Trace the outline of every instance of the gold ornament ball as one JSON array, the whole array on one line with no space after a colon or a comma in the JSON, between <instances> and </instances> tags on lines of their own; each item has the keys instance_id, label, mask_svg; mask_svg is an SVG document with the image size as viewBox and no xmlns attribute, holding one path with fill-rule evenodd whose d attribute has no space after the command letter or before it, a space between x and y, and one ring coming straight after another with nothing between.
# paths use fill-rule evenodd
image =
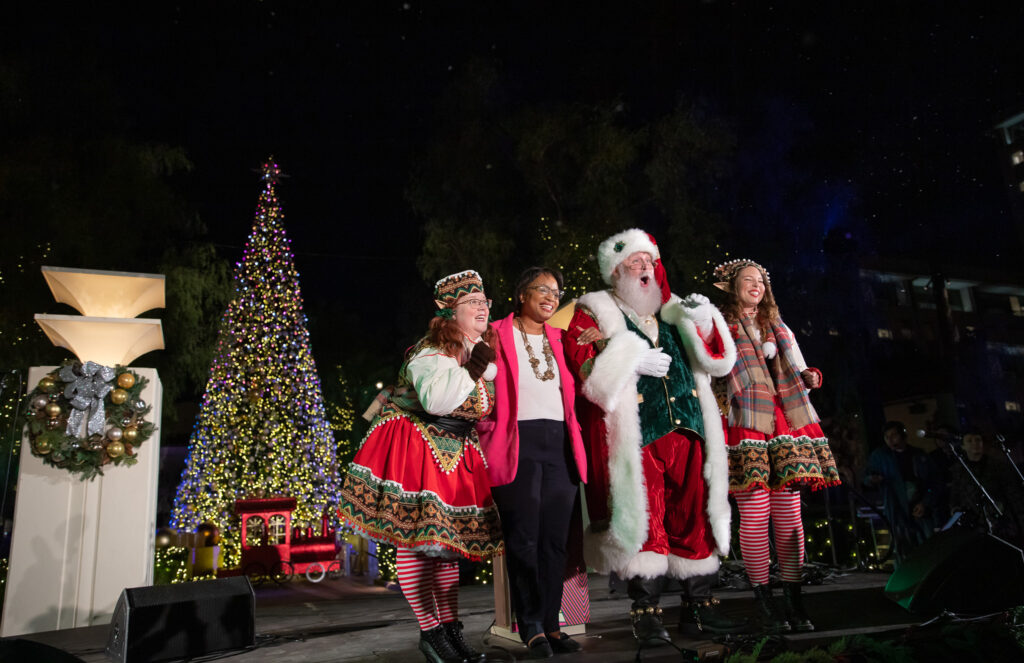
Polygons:
<instances>
[{"instance_id":1,"label":"gold ornament ball","mask_svg":"<svg viewBox=\"0 0 1024 663\"><path fill-rule=\"evenodd\" d=\"M48 454L52 451L52 447L50 441L46 439L39 439L33 444L33 448L36 453L40 455L44 455Z\"/></svg>"},{"instance_id":2,"label":"gold ornament ball","mask_svg":"<svg viewBox=\"0 0 1024 663\"><path fill-rule=\"evenodd\" d=\"M128 389L132 388L135 384L135 377L130 373L126 372L120 374L117 379L118 386L124 389Z\"/></svg>"},{"instance_id":3,"label":"gold ornament ball","mask_svg":"<svg viewBox=\"0 0 1024 663\"><path fill-rule=\"evenodd\" d=\"M51 418L56 418L60 416L61 412L61 408L59 404L54 402L50 402L46 404L45 409L46 414Z\"/></svg>"},{"instance_id":4,"label":"gold ornament ball","mask_svg":"<svg viewBox=\"0 0 1024 663\"><path fill-rule=\"evenodd\" d=\"M111 441L106 447L106 454L112 458L118 458L124 454L124 446L121 442L117 441Z\"/></svg>"},{"instance_id":5,"label":"gold ornament ball","mask_svg":"<svg viewBox=\"0 0 1024 663\"><path fill-rule=\"evenodd\" d=\"M39 381L38 386L40 390L47 392L51 391L56 385L55 380L50 376L45 376Z\"/></svg>"},{"instance_id":6,"label":"gold ornament ball","mask_svg":"<svg viewBox=\"0 0 1024 663\"><path fill-rule=\"evenodd\" d=\"M118 388L113 390L110 394L111 401L117 405L123 404L127 400L128 396L128 392L123 389Z\"/></svg>"},{"instance_id":7,"label":"gold ornament ball","mask_svg":"<svg viewBox=\"0 0 1024 663\"><path fill-rule=\"evenodd\" d=\"M175 541L177 537L177 533L172 529L166 527L161 529L156 533L155 542L156 548L163 548L170 547Z\"/></svg>"},{"instance_id":8,"label":"gold ornament ball","mask_svg":"<svg viewBox=\"0 0 1024 663\"><path fill-rule=\"evenodd\" d=\"M138 429L134 428L128 428L123 431L123 440L130 443L134 443L138 438Z\"/></svg>"}]
</instances>

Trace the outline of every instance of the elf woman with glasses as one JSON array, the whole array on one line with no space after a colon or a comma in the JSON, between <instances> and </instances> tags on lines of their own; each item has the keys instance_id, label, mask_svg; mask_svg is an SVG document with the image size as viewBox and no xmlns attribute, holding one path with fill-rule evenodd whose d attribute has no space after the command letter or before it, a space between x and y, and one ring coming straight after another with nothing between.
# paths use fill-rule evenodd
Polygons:
<instances>
[{"instance_id":1,"label":"elf woman with glasses","mask_svg":"<svg viewBox=\"0 0 1024 663\"><path fill-rule=\"evenodd\" d=\"M479 273L469 270L447 276L435 283L434 298L439 310L431 321L427 335L410 350L400 370L397 385L389 390L343 480L340 516L367 538L396 546L398 581L420 625L420 649L429 663L460 663L485 659L465 642L458 616L459 557L477 561L491 556L500 548L501 531L475 426L494 406L495 335L489 324L489 305Z\"/></svg>"},{"instance_id":2,"label":"elf woman with glasses","mask_svg":"<svg viewBox=\"0 0 1024 663\"><path fill-rule=\"evenodd\" d=\"M575 382L564 360L561 331L545 323L557 311L562 294L562 276L557 270L533 266L520 275L513 297L517 310L493 325L498 341L495 408L479 425L481 442L486 455L493 494L500 513L505 542L512 604L520 635L533 658L546 658L553 654L579 651L580 645L559 629L559 616L571 519L578 494L578 482L586 480L586 457L574 409Z\"/></svg>"}]
</instances>

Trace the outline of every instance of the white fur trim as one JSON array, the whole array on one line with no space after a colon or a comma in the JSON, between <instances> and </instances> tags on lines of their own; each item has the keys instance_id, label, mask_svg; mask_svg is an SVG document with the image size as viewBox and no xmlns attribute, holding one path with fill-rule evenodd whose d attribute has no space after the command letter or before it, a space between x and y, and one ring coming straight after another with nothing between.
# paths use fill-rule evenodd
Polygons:
<instances>
[{"instance_id":1,"label":"white fur trim","mask_svg":"<svg viewBox=\"0 0 1024 663\"><path fill-rule=\"evenodd\" d=\"M633 253L640 251L649 253L653 260L660 259L660 254L657 247L651 240L645 231L633 228L618 233L603 241L598 248L598 263L602 277L607 284L611 285L611 275L620 262ZM621 243L621 247L617 251L615 246Z\"/></svg>"},{"instance_id":2,"label":"white fur trim","mask_svg":"<svg viewBox=\"0 0 1024 663\"><path fill-rule=\"evenodd\" d=\"M683 344L691 363L691 369L704 371L714 377L723 377L729 374L736 360L736 347L723 316L715 307L712 312L712 319L723 345L723 356L719 358L712 357L706 350L702 339L693 321L688 315L688 307L684 306L678 296L673 294L660 311L662 319L676 326L680 334Z\"/></svg>"},{"instance_id":3,"label":"white fur trim","mask_svg":"<svg viewBox=\"0 0 1024 663\"><path fill-rule=\"evenodd\" d=\"M731 509L728 502L728 464L726 442L719 407L711 386L711 375L718 377L729 374L736 357L735 345L723 317L716 308L713 313L714 323L723 343L724 357L717 360L709 354L692 321L686 316L677 296L673 295L663 308L663 315L667 308L668 318L675 320L691 365L700 403L705 436L703 475L708 487L708 497L707 510L718 552L722 555L728 554L731 537Z\"/></svg>"},{"instance_id":4,"label":"white fur trim","mask_svg":"<svg viewBox=\"0 0 1024 663\"><path fill-rule=\"evenodd\" d=\"M607 414L615 411L621 398L628 398L629 392L634 394L633 402L636 403L636 385L638 378L637 368L642 357L651 345L633 333L625 331L610 337L607 345L594 359L591 374L584 383L582 391L587 398L599 406Z\"/></svg>"},{"instance_id":5,"label":"white fur trim","mask_svg":"<svg viewBox=\"0 0 1024 663\"><path fill-rule=\"evenodd\" d=\"M637 577L652 579L666 575L670 569L668 556L651 551L642 551L633 556L625 566L615 570L620 577L626 579Z\"/></svg>"},{"instance_id":6,"label":"white fur trim","mask_svg":"<svg viewBox=\"0 0 1024 663\"><path fill-rule=\"evenodd\" d=\"M667 575L671 577L683 580L692 577L706 575L717 572L720 566L720 562L718 556L713 554L703 559L689 559L670 554L667 557Z\"/></svg>"},{"instance_id":7,"label":"white fur trim","mask_svg":"<svg viewBox=\"0 0 1024 663\"><path fill-rule=\"evenodd\" d=\"M486 381L493 381L497 374L497 367L495 363L491 362L487 366L484 372L481 377Z\"/></svg>"},{"instance_id":8,"label":"white fur trim","mask_svg":"<svg viewBox=\"0 0 1024 663\"><path fill-rule=\"evenodd\" d=\"M602 572L624 568L648 538L647 498L641 455L642 441L636 385L638 376L635 371L641 349L645 350L650 346L637 335L627 330L623 314L608 291L598 291L582 296L578 303L591 311L603 335L611 341L595 359L593 371L584 383L582 392L591 400L603 408L607 434L611 523L607 531L595 533L589 530L585 535L585 557L590 565Z\"/></svg>"}]
</instances>

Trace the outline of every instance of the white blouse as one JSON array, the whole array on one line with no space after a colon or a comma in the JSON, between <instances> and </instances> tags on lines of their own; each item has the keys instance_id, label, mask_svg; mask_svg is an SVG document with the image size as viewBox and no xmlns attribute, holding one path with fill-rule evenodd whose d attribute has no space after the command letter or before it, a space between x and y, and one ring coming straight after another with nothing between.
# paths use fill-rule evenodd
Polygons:
<instances>
[{"instance_id":1,"label":"white blouse","mask_svg":"<svg viewBox=\"0 0 1024 663\"><path fill-rule=\"evenodd\" d=\"M557 361L554 366L554 379L543 381L537 378L529 362L529 356L524 345L522 332L515 328L513 335L517 358L519 378L518 410L517 419L521 421L540 419L564 421L564 415L559 372ZM548 366L544 356L542 334L526 334L534 354L540 361L538 368L543 373Z\"/></svg>"}]
</instances>

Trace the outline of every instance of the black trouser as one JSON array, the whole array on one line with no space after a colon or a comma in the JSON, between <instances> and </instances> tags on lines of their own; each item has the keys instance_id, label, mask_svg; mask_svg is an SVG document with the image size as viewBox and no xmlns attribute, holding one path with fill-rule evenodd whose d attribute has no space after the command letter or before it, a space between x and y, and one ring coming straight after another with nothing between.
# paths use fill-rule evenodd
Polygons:
<instances>
[{"instance_id":1,"label":"black trouser","mask_svg":"<svg viewBox=\"0 0 1024 663\"><path fill-rule=\"evenodd\" d=\"M517 472L512 483L491 488L500 515L505 543L512 604L523 640L527 641L538 633L558 631L569 527L578 488L575 469L569 455L564 422L551 420L519 421L519 450Z\"/></svg>"}]
</instances>

